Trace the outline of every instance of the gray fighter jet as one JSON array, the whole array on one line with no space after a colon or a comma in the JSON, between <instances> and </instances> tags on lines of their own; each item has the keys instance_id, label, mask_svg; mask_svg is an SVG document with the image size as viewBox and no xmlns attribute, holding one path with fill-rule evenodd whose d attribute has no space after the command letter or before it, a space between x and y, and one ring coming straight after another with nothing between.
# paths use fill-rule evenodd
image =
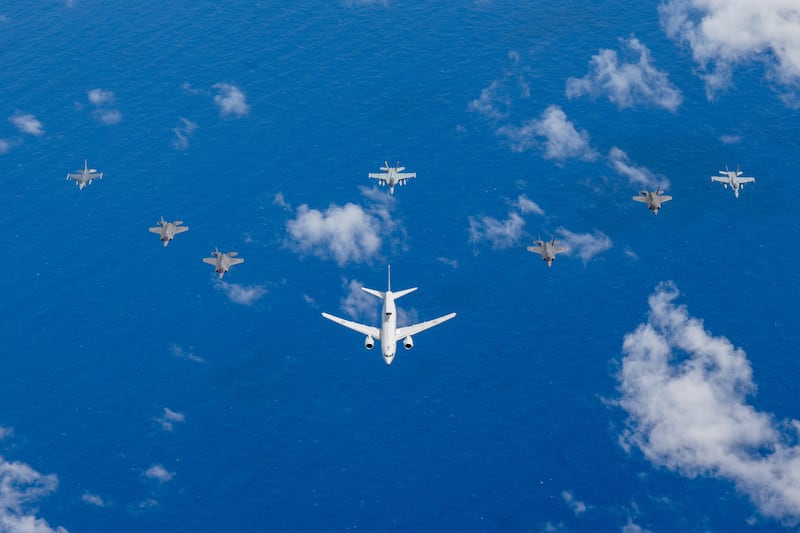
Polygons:
<instances>
[{"instance_id":1,"label":"gray fighter jet","mask_svg":"<svg viewBox=\"0 0 800 533\"><path fill-rule=\"evenodd\" d=\"M215 247L215 251L211 253L213 257L203 259L203 262L213 265L220 278L221 280L223 276L232 266L245 262L243 258L236 258L237 252L222 253Z\"/></svg>"},{"instance_id":2,"label":"gray fighter jet","mask_svg":"<svg viewBox=\"0 0 800 533\"><path fill-rule=\"evenodd\" d=\"M743 187L745 183L755 182L755 177L745 177L741 176L743 172L737 168L737 171L729 171L726 165L726 170L720 170L719 172L722 176L711 176L711 181L723 183L724 187L726 188L730 185L734 192L736 198L739 198L739 189Z\"/></svg>"},{"instance_id":3,"label":"gray fighter jet","mask_svg":"<svg viewBox=\"0 0 800 533\"><path fill-rule=\"evenodd\" d=\"M673 197L668 195L664 195L659 187L654 191L640 191L641 196L633 196L632 199L639 202L646 203L648 207L648 209L652 211L654 215L657 215L664 202L670 201Z\"/></svg>"},{"instance_id":4,"label":"gray fighter jet","mask_svg":"<svg viewBox=\"0 0 800 533\"><path fill-rule=\"evenodd\" d=\"M526 249L530 252L539 253L544 261L546 262L548 267L551 267L554 260L558 253L566 252L568 248L558 245L559 241L554 238L550 242L546 242L539 239L534 242L535 246L531 246Z\"/></svg>"},{"instance_id":5,"label":"gray fighter jet","mask_svg":"<svg viewBox=\"0 0 800 533\"><path fill-rule=\"evenodd\" d=\"M68 173L66 179L68 180L73 179L81 191L87 184L91 184L93 180L98 179L96 180L102 179L104 173L99 172L95 169L88 169L88 160L85 160L85 165L84 169L76 171L75 173Z\"/></svg>"},{"instance_id":6,"label":"gray fighter jet","mask_svg":"<svg viewBox=\"0 0 800 533\"><path fill-rule=\"evenodd\" d=\"M390 167L387 160L382 168L379 169L384 173L369 173L367 177L378 180L379 185L388 185L390 189L390 194L394 194L394 189L396 185L405 186L408 180L409 179L416 178L416 173L404 173L405 167L399 166L399 160L395 167Z\"/></svg>"},{"instance_id":7,"label":"gray fighter jet","mask_svg":"<svg viewBox=\"0 0 800 533\"><path fill-rule=\"evenodd\" d=\"M173 238L178 234L189 230L189 226L182 226L183 221L177 220L173 222L167 222L162 216L158 222L159 226L157 227L150 227L149 231L153 233L159 234L164 247L166 247Z\"/></svg>"}]
</instances>

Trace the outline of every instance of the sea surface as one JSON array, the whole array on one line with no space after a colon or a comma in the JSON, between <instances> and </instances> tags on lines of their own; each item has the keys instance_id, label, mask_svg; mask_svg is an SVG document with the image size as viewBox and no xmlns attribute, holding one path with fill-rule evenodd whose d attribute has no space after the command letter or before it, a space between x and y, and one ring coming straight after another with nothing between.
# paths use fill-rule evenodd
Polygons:
<instances>
[{"instance_id":1,"label":"sea surface","mask_svg":"<svg viewBox=\"0 0 800 533\"><path fill-rule=\"evenodd\" d=\"M709 102L690 50L663 34L655 2L565 1L212 2L0 1L0 116L34 115L42 130L32 135L0 120L2 190L3 297L0 301L0 453L7 464L23 463L58 484L29 490L18 507L0 497L0 516L32 515L71 532L156 531L617 531L627 526L658 531L774 531L782 522L762 515L730 479L686 475L649 462L638 449L620 445L628 414L617 404L623 337L647 320L647 298L661 281L674 281L691 315L747 353L757 388L747 402L779 420L797 418L798 273L799 111L785 105L757 62L738 67L733 87ZM565 80L586 75L591 57L634 36L648 47L654 63L683 94L675 112L647 105L621 109L604 97L567 98ZM393 288L420 287L397 303L418 321L457 311L456 319L415 337L414 350L402 350L390 367L360 337L319 317L322 310L341 315L351 280L384 291L390 263ZM350 202L371 213L382 243L366 257L339 261L323 247L303 249L286 228L304 209L324 211ZM599 156L592 159L546 159L541 144L518 152L497 129L536 120L549 105L560 106ZM629 198L640 190L605 161L613 146L625 151L632 163L668 179L673 198L656 218ZM609 237L611 248L588 259L560 255L550 269L524 247L561 229ZM520 213L525 227L512 247L470 238L470 217L508 220L521 194L537 203L546 214ZM418 178L389 197L366 178L386 161L399 161ZM505 80L504 116L491 118L469 108L495 80ZM758 177L738 198L708 178L726 165ZM217 246L246 258L220 281L202 260ZM183 220L191 229L165 248L147 229L161 217ZM63 178L86 160L105 177L81 191ZM247 107L228 113L217 104L225 86L238 88ZM246 304L229 295L250 290Z\"/></svg>"}]
</instances>

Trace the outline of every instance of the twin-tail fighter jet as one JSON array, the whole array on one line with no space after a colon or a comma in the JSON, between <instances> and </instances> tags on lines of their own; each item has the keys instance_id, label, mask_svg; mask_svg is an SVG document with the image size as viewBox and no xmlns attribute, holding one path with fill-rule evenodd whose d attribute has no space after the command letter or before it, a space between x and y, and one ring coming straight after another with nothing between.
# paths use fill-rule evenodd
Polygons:
<instances>
[{"instance_id":1,"label":"twin-tail fighter jet","mask_svg":"<svg viewBox=\"0 0 800 533\"><path fill-rule=\"evenodd\" d=\"M743 172L737 168L736 172L730 171L726 167L725 171L721 170L719 172L722 176L711 176L711 181L723 183L723 184L726 189L729 185L732 188L736 198L739 198L739 189L743 187L745 183L755 182L755 177L742 177Z\"/></svg>"},{"instance_id":2,"label":"twin-tail fighter jet","mask_svg":"<svg viewBox=\"0 0 800 533\"><path fill-rule=\"evenodd\" d=\"M416 173L404 173L405 167L399 166L399 161L397 162L395 167L390 167L386 160L384 166L379 169L383 171L382 173L369 173L367 177L378 180L379 185L388 185L390 190L390 194L394 194L394 187L398 185L402 186L406 184L409 179L416 178Z\"/></svg>"},{"instance_id":3,"label":"twin-tail fighter jet","mask_svg":"<svg viewBox=\"0 0 800 533\"><path fill-rule=\"evenodd\" d=\"M99 172L95 169L88 169L88 160L85 160L85 164L84 169L76 171L75 173L68 173L66 177L67 180L74 180L81 191L87 184L91 184L93 180L98 179L96 180L102 179L104 173Z\"/></svg>"},{"instance_id":4,"label":"twin-tail fighter jet","mask_svg":"<svg viewBox=\"0 0 800 533\"><path fill-rule=\"evenodd\" d=\"M337 317L323 312L322 316L345 327L353 330L366 336L364 343L366 349L373 349L376 339L381 342L381 353L386 364L390 366L396 354L396 346L398 341L402 340L403 346L407 351L414 346L412 336L442 323L455 317L457 313L451 313L432 320L409 326L397 328L397 310L395 304L395 300L416 290L416 287L395 292L391 291L391 271L389 266L388 283L388 289L384 292L362 287L362 290L383 300L380 328L364 325Z\"/></svg>"},{"instance_id":5,"label":"twin-tail fighter jet","mask_svg":"<svg viewBox=\"0 0 800 533\"><path fill-rule=\"evenodd\" d=\"M672 200L673 197L668 195L664 195L659 187L654 191L640 191L641 196L633 196L632 199L639 202L646 203L648 207L648 209L652 211L654 215L657 215L663 203Z\"/></svg>"},{"instance_id":6,"label":"twin-tail fighter jet","mask_svg":"<svg viewBox=\"0 0 800 533\"><path fill-rule=\"evenodd\" d=\"M175 235L189 230L189 226L182 226L183 221L177 220L173 222L168 222L162 217L158 222L159 226L155 227L150 227L149 231L160 235L160 239L165 247L174 239Z\"/></svg>"},{"instance_id":7,"label":"twin-tail fighter jet","mask_svg":"<svg viewBox=\"0 0 800 533\"><path fill-rule=\"evenodd\" d=\"M213 265L220 279L222 279L224 274L233 266L244 262L244 258L237 258L238 252L221 253L216 247L215 251L211 253L213 257L203 258L203 262Z\"/></svg>"},{"instance_id":8,"label":"twin-tail fighter jet","mask_svg":"<svg viewBox=\"0 0 800 533\"><path fill-rule=\"evenodd\" d=\"M568 248L559 245L559 241L554 238L549 242L545 242L540 239L535 241L533 246L527 247L527 251L535 253L539 253L544 261L546 262L548 267L551 267L558 253L566 252Z\"/></svg>"}]
</instances>

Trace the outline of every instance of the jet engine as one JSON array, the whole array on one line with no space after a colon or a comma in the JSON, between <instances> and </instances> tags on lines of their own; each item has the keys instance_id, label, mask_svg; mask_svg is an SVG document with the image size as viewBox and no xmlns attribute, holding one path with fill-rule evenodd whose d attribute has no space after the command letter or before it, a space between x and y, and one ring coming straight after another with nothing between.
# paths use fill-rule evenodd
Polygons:
<instances>
[{"instance_id":1,"label":"jet engine","mask_svg":"<svg viewBox=\"0 0 800 533\"><path fill-rule=\"evenodd\" d=\"M371 336L367 335L365 339L364 344L365 348L369 350L371 350L374 346L374 340Z\"/></svg>"},{"instance_id":2,"label":"jet engine","mask_svg":"<svg viewBox=\"0 0 800 533\"><path fill-rule=\"evenodd\" d=\"M403 341L404 348L407 350L411 349L414 345L413 340L411 336L407 336Z\"/></svg>"}]
</instances>

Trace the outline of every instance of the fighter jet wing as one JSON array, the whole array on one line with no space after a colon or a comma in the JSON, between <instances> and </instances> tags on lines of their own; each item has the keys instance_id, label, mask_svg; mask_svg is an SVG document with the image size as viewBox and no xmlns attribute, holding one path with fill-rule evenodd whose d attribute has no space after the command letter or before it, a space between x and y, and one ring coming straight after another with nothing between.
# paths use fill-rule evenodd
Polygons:
<instances>
[{"instance_id":1,"label":"fighter jet wing","mask_svg":"<svg viewBox=\"0 0 800 533\"><path fill-rule=\"evenodd\" d=\"M244 259L242 258L231 258L230 261L229 266L232 266L240 264L244 262Z\"/></svg>"},{"instance_id":2,"label":"fighter jet wing","mask_svg":"<svg viewBox=\"0 0 800 533\"><path fill-rule=\"evenodd\" d=\"M562 253L568 251L568 248L566 247L556 247L553 251L554 254Z\"/></svg>"},{"instance_id":3,"label":"fighter jet wing","mask_svg":"<svg viewBox=\"0 0 800 533\"><path fill-rule=\"evenodd\" d=\"M175 234L176 234L182 233L189 230L189 227L187 226L175 226Z\"/></svg>"},{"instance_id":4,"label":"fighter jet wing","mask_svg":"<svg viewBox=\"0 0 800 533\"><path fill-rule=\"evenodd\" d=\"M664 196L661 196L660 199L661 203L664 203L673 199L673 197L668 195Z\"/></svg>"},{"instance_id":5,"label":"fighter jet wing","mask_svg":"<svg viewBox=\"0 0 800 533\"><path fill-rule=\"evenodd\" d=\"M542 254L543 253L543 249L540 246L536 245L535 246L531 246L527 247L527 251L535 253Z\"/></svg>"},{"instance_id":6,"label":"fighter jet wing","mask_svg":"<svg viewBox=\"0 0 800 533\"><path fill-rule=\"evenodd\" d=\"M638 202L647 203L647 197L645 196L633 196L632 198L633 200Z\"/></svg>"},{"instance_id":7,"label":"fighter jet wing","mask_svg":"<svg viewBox=\"0 0 800 533\"><path fill-rule=\"evenodd\" d=\"M211 265L216 267L217 265L217 260L218 259L209 257L210 258L203 258L203 262Z\"/></svg>"},{"instance_id":8,"label":"fighter jet wing","mask_svg":"<svg viewBox=\"0 0 800 533\"><path fill-rule=\"evenodd\" d=\"M388 173L369 173L368 176L369 178L383 180L387 178L388 177Z\"/></svg>"},{"instance_id":9,"label":"fighter jet wing","mask_svg":"<svg viewBox=\"0 0 800 533\"><path fill-rule=\"evenodd\" d=\"M400 340L407 336L411 336L431 328L455 317L456 313L454 312L435 319L406 327L397 328L396 333L396 340Z\"/></svg>"},{"instance_id":10,"label":"fighter jet wing","mask_svg":"<svg viewBox=\"0 0 800 533\"><path fill-rule=\"evenodd\" d=\"M738 177L734 179L740 184L755 182L755 178L753 177Z\"/></svg>"},{"instance_id":11,"label":"fighter jet wing","mask_svg":"<svg viewBox=\"0 0 800 533\"><path fill-rule=\"evenodd\" d=\"M148 231L153 233L160 234L161 234L162 230L162 227L158 226L160 227L152 227L148 228Z\"/></svg>"},{"instance_id":12,"label":"fighter jet wing","mask_svg":"<svg viewBox=\"0 0 800 533\"><path fill-rule=\"evenodd\" d=\"M416 178L416 173L397 173L396 176L399 179L407 179Z\"/></svg>"},{"instance_id":13,"label":"fighter jet wing","mask_svg":"<svg viewBox=\"0 0 800 533\"><path fill-rule=\"evenodd\" d=\"M365 335L367 335L375 339L380 339L380 331L378 328L361 324L343 319L324 312L321 314L325 318L345 327Z\"/></svg>"},{"instance_id":14,"label":"fighter jet wing","mask_svg":"<svg viewBox=\"0 0 800 533\"><path fill-rule=\"evenodd\" d=\"M723 183L730 183L730 178L726 177L716 176L711 176L711 181Z\"/></svg>"}]
</instances>

